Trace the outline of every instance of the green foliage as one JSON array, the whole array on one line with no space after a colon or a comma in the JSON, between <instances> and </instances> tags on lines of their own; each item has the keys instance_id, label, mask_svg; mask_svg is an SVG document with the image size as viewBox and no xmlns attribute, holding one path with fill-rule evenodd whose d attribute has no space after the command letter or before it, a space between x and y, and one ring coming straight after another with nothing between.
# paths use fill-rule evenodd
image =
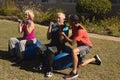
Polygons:
<instances>
[{"instance_id":1,"label":"green foliage","mask_svg":"<svg viewBox=\"0 0 120 80\"><path fill-rule=\"evenodd\" d=\"M19 12L21 13L17 14L17 17L20 19L24 19L24 13L23 12Z\"/></svg>"},{"instance_id":2,"label":"green foliage","mask_svg":"<svg viewBox=\"0 0 120 80\"><path fill-rule=\"evenodd\" d=\"M88 31L94 33L102 34L116 36L120 36L120 19L118 17L114 17L103 19L104 20L90 22L89 19L85 20L84 19L84 17L82 17L82 21L83 19L84 21L84 23Z\"/></svg>"},{"instance_id":3,"label":"green foliage","mask_svg":"<svg viewBox=\"0 0 120 80\"><path fill-rule=\"evenodd\" d=\"M120 36L120 24L114 24L110 26L109 29L108 34L114 36Z\"/></svg>"},{"instance_id":4,"label":"green foliage","mask_svg":"<svg viewBox=\"0 0 120 80\"><path fill-rule=\"evenodd\" d=\"M0 11L0 15L9 16L16 16L20 11L18 7L12 2L10 1L12 0L10 0L6 1L7 2L3 5L1 5Z\"/></svg>"},{"instance_id":5,"label":"green foliage","mask_svg":"<svg viewBox=\"0 0 120 80\"><path fill-rule=\"evenodd\" d=\"M57 9L53 10L50 14L49 19L49 21L56 21L56 17L58 12L65 12L61 9Z\"/></svg>"},{"instance_id":6,"label":"green foliage","mask_svg":"<svg viewBox=\"0 0 120 80\"><path fill-rule=\"evenodd\" d=\"M40 19L41 19L40 23L46 25L47 25L51 22L50 21L56 22L57 17L56 19L57 15L57 13L60 12L65 12L61 9L56 9L52 11L47 11L42 13L40 12L39 16L41 16Z\"/></svg>"},{"instance_id":7,"label":"green foliage","mask_svg":"<svg viewBox=\"0 0 120 80\"><path fill-rule=\"evenodd\" d=\"M36 10L35 17L34 21L38 23L45 24L43 25L47 25L47 21L48 19L50 14L48 13L50 12L37 12Z\"/></svg>"},{"instance_id":8,"label":"green foliage","mask_svg":"<svg viewBox=\"0 0 120 80\"><path fill-rule=\"evenodd\" d=\"M9 16L17 15L19 13L19 9L16 7L2 7L0 10L0 15Z\"/></svg>"},{"instance_id":9,"label":"green foliage","mask_svg":"<svg viewBox=\"0 0 120 80\"><path fill-rule=\"evenodd\" d=\"M79 13L87 13L92 16L95 15L95 16L98 15L102 15L107 13L111 11L111 2L108 0L78 0L76 7L76 11Z\"/></svg>"}]
</instances>

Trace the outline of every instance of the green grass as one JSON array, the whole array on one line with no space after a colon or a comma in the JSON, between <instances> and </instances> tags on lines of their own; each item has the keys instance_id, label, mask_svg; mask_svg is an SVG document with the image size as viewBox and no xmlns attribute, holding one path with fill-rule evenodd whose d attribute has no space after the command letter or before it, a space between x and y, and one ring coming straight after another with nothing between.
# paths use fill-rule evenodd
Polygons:
<instances>
[{"instance_id":1,"label":"green grass","mask_svg":"<svg viewBox=\"0 0 120 80\"><path fill-rule=\"evenodd\" d=\"M8 55L7 51L8 39L11 37L19 37L23 35L18 34L17 29L17 23L15 22L6 22L0 21L0 80L63 80L62 76L63 77L64 75L62 74L66 74L69 73L71 69L60 70L56 71L58 72L53 74L55 75L51 78L45 78L43 73L32 71L32 66L33 68L34 61L27 61L27 63L23 63L22 65L14 65L14 63L6 59L7 54ZM120 78L120 46L120 42L111 41L107 40L103 40L94 38L91 38L91 42L92 41L94 46L91 53L86 56L86 60L88 58L94 57L92 56L96 54L97 53L101 57L102 61L103 62L101 66L97 66L97 65L90 64L84 67L80 68L79 69L79 76L78 80L119 80ZM35 33L36 36L38 40L39 40L43 43L48 43L47 39L46 38L46 30L47 29L36 26Z\"/></svg>"}]
</instances>

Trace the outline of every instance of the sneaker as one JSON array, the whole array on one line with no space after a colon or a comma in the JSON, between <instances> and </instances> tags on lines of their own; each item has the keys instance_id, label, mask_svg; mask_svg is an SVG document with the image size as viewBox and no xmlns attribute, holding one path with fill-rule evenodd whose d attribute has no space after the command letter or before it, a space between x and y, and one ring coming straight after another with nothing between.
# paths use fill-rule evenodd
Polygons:
<instances>
[{"instance_id":1,"label":"sneaker","mask_svg":"<svg viewBox=\"0 0 120 80\"><path fill-rule=\"evenodd\" d=\"M97 54L93 57L97 60L95 61L97 65L101 65L102 62L99 56Z\"/></svg>"},{"instance_id":2,"label":"sneaker","mask_svg":"<svg viewBox=\"0 0 120 80\"><path fill-rule=\"evenodd\" d=\"M40 65L36 67L33 67L33 70L37 71L41 71L43 66L44 65Z\"/></svg>"},{"instance_id":3,"label":"sneaker","mask_svg":"<svg viewBox=\"0 0 120 80\"><path fill-rule=\"evenodd\" d=\"M78 77L78 73L74 74L73 72L69 72L71 73L67 75L63 78L65 79L68 80L66 79L70 79L77 78Z\"/></svg>"},{"instance_id":4,"label":"sneaker","mask_svg":"<svg viewBox=\"0 0 120 80\"><path fill-rule=\"evenodd\" d=\"M47 72L46 75L46 77L52 77L53 73L51 72Z\"/></svg>"}]
</instances>

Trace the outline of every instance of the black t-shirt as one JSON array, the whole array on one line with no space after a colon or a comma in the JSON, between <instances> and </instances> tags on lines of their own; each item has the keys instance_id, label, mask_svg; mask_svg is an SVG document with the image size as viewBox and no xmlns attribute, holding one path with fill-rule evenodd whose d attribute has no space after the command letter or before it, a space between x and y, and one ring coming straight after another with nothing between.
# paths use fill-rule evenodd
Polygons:
<instances>
[{"instance_id":1,"label":"black t-shirt","mask_svg":"<svg viewBox=\"0 0 120 80\"><path fill-rule=\"evenodd\" d=\"M53 24L51 32L51 43L49 43L53 46L55 46L59 49L57 50L63 50L65 47L65 42L61 41L60 40L60 35L59 31L61 26L57 25L58 24ZM62 24L62 31L68 36L69 29L66 25L65 23L63 26Z\"/></svg>"}]
</instances>

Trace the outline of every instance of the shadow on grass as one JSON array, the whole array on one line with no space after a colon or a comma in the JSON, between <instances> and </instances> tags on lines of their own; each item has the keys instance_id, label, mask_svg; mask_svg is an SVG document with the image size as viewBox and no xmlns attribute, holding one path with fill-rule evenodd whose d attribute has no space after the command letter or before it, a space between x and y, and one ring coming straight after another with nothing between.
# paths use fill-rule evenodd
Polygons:
<instances>
[{"instance_id":1,"label":"shadow on grass","mask_svg":"<svg viewBox=\"0 0 120 80\"><path fill-rule=\"evenodd\" d=\"M56 71L52 71L56 74L67 75L66 73L61 72L58 70Z\"/></svg>"},{"instance_id":2,"label":"shadow on grass","mask_svg":"<svg viewBox=\"0 0 120 80\"><path fill-rule=\"evenodd\" d=\"M15 67L21 67L19 68L27 71L36 72L43 73L40 71L34 70L33 67L37 67L39 64L38 59L36 57L35 59L29 60L25 60L20 63L18 63L15 61L16 62L11 65Z\"/></svg>"},{"instance_id":3,"label":"shadow on grass","mask_svg":"<svg viewBox=\"0 0 120 80\"><path fill-rule=\"evenodd\" d=\"M8 56L8 51L6 51L0 50L0 59L2 59L7 60Z\"/></svg>"},{"instance_id":4,"label":"shadow on grass","mask_svg":"<svg viewBox=\"0 0 120 80\"><path fill-rule=\"evenodd\" d=\"M10 65L16 67L21 67L19 68L27 71L35 72L36 74L36 72L39 73L45 73L42 71L37 71L32 68L35 67L39 65L39 61L38 58L36 58L32 60L24 60L22 63L18 64L17 65L16 61L13 61L9 59L9 55L8 51L6 51L0 50L0 59L6 60L11 62L14 63ZM55 70L54 72L55 74L66 75L66 74L59 71L60 70Z\"/></svg>"},{"instance_id":5,"label":"shadow on grass","mask_svg":"<svg viewBox=\"0 0 120 80\"><path fill-rule=\"evenodd\" d=\"M21 67L19 68L27 71L31 71L31 72L44 74L44 77L47 77L45 76L46 70L38 71L33 69L33 67L39 66L38 65L37 60L33 60L31 61L25 61L20 64L15 64L17 63L13 64L12 65L12 66L19 67ZM64 73L59 70L54 70L53 73L56 74L63 75L67 75Z\"/></svg>"},{"instance_id":6,"label":"shadow on grass","mask_svg":"<svg viewBox=\"0 0 120 80\"><path fill-rule=\"evenodd\" d=\"M0 59L1 59L12 62L13 64L10 65L16 67L21 67L19 68L27 71L38 72L40 71L36 71L32 68L39 65L38 59L34 58L36 59L30 60L24 60L22 63L18 64L17 65L16 60L13 60L11 59L9 54L8 51L0 50Z\"/></svg>"}]
</instances>

